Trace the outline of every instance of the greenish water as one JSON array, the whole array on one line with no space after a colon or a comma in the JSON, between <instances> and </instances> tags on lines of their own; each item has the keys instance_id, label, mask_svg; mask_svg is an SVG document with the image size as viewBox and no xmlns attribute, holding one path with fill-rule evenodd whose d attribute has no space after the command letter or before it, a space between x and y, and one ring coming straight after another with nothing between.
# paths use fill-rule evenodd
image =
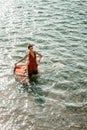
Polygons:
<instances>
[{"instance_id":1,"label":"greenish water","mask_svg":"<svg viewBox=\"0 0 87 130\"><path fill-rule=\"evenodd\" d=\"M2 0L0 3L0 129L3 130L87 130L87 1L85 0L31 0ZM24 86L16 81L13 74L13 68L16 61L27 53L27 46L29 42L35 44L34 49L41 53L42 53L43 57L40 65L39 66L39 72L38 76L33 79L28 85Z\"/></svg>"}]
</instances>

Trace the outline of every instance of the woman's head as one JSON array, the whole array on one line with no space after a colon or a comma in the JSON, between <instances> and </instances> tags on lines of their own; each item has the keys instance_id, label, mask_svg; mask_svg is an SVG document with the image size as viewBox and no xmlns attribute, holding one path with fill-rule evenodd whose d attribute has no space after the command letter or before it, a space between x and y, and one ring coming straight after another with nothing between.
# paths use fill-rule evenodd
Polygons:
<instances>
[{"instance_id":1,"label":"woman's head","mask_svg":"<svg viewBox=\"0 0 87 130\"><path fill-rule=\"evenodd\" d=\"M28 49L30 49L34 47L32 46L34 45L30 44L28 45Z\"/></svg>"}]
</instances>

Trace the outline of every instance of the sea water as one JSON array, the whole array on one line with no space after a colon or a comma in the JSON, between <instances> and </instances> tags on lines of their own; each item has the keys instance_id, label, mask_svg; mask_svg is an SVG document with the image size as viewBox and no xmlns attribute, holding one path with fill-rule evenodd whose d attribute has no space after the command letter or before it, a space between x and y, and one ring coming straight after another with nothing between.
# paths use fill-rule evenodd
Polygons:
<instances>
[{"instance_id":1,"label":"sea water","mask_svg":"<svg viewBox=\"0 0 87 130\"><path fill-rule=\"evenodd\" d=\"M2 0L0 3L0 130L87 130L87 0ZM28 52L27 46L29 42L30 43L34 44L34 49L43 55L42 59L39 66L39 74L35 77L26 86L16 81L13 72L14 64ZM24 60L23 64L26 62Z\"/></svg>"}]
</instances>

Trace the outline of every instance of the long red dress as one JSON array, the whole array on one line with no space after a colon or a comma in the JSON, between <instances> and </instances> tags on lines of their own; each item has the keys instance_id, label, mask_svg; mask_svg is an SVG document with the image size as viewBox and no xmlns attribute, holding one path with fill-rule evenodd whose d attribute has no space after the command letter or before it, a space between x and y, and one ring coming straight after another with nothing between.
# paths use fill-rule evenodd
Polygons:
<instances>
[{"instance_id":1,"label":"long red dress","mask_svg":"<svg viewBox=\"0 0 87 130\"><path fill-rule=\"evenodd\" d=\"M31 55L31 53L29 53L28 66L28 73L29 75L33 74L37 74L38 72L38 67L36 57L36 53L34 51L34 56Z\"/></svg>"}]
</instances>

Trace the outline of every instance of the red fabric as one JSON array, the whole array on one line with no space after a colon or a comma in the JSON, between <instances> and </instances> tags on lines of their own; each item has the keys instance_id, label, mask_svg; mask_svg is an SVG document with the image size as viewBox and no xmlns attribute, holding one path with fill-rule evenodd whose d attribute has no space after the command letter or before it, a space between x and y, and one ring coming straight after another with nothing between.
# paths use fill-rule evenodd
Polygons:
<instances>
[{"instance_id":1,"label":"red fabric","mask_svg":"<svg viewBox=\"0 0 87 130\"><path fill-rule=\"evenodd\" d=\"M19 65L15 66L14 70L15 74L25 75L25 73L27 69L27 65Z\"/></svg>"},{"instance_id":2,"label":"red fabric","mask_svg":"<svg viewBox=\"0 0 87 130\"><path fill-rule=\"evenodd\" d=\"M27 83L29 81L27 75L28 77L27 72L27 64L23 65L18 65L14 67L14 71L15 77L17 80L18 81L22 83Z\"/></svg>"},{"instance_id":3,"label":"red fabric","mask_svg":"<svg viewBox=\"0 0 87 130\"><path fill-rule=\"evenodd\" d=\"M30 52L29 55L28 66L28 70L29 74L33 74L33 73L38 71L38 67L36 59L36 53L34 51L34 56L30 55L32 54Z\"/></svg>"}]
</instances>

